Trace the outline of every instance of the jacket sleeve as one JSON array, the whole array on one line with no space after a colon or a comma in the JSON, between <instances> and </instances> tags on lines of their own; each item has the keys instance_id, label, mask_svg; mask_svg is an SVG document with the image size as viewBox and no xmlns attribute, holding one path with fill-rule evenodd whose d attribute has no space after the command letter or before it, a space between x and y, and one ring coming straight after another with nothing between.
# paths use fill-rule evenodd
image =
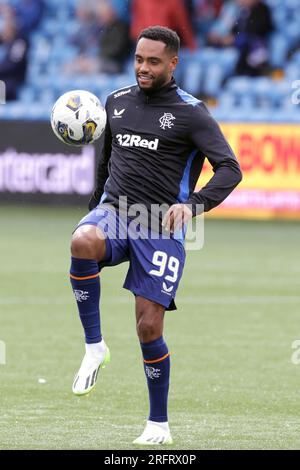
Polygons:
<instances>
[{"instance_id":1,"label":"jacket sleeve","mask_svg":"<svg viewBox=\"0 0 300 470\"><path fill-rule=\"evenodd\" d=\"M90 210L96 207L99 203L102 195L104 191L104 187L109 175L108 167L111 154L112 135L108 119L107 121L104 133L100 155L97 166L96 183L96 187L91 197L88 205ZM105 110L108 111L108 106L106 102Z\"/></svg>"},{"instance_id":2,"label":"jacket sleeve","mask_svg":"<svg viewBox=\"0 0 300 470\"><path fill-rule=\"evenodd\" d=\"M227 198L227 197L240 182L242 178L242 173L238 162L232 150L221 131L217 123L208 111L204 104L201 102L194 107L194 117L191 132L191 138L194 145L209 161L213 168L214 174L207 184L198 192L192 193L186 203L192 205L193 215L198 215L203 211L208 211L218 205Z\"/></svg>"}]
</instances>

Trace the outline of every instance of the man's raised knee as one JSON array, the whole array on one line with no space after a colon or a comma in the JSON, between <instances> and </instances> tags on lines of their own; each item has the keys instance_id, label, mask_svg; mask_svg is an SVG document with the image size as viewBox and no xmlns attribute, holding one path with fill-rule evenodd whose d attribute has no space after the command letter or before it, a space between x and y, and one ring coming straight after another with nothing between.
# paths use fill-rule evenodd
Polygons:
<instances>
[{"instance_id":1,"label":"man's raised knee","mask_svg":"<svg viewBox=\"0 0 300 470\"><path fill-rule=\"evenodd\" d=\"M101 237L100 237L96 227L92 226L83 226L78 228L75 232L72 237L71 246L71 253L73 257L87 259L94 259L98 261L104 258L105 252L105 240Z\"/></svg>"}]
</instances>

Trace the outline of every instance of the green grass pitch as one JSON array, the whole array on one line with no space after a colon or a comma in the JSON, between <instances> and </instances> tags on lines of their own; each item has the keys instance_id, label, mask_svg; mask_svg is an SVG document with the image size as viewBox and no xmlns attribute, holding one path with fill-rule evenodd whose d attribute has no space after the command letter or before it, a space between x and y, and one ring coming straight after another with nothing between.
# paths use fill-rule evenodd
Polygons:
<instances>
[{"instance_id":1,"label":"green grass pitch","mask_svg":"<svg viewBox=\"0 0 300 470\"><path fill-rule=\"evenodd\" d=\"M296 223L223 221L210 220L205 222L205 245L201 251L188 253L184 276L177 296L178 312L166 313L165 336L170 349L172 366L169 406L169 419L174 441L170 449L300 449L299 432L300 403L299 399L300 365L291 364L292 342L300 337L300 250L300 225ZM104 336L111 350L112 359L110 365L100 372L96 390L87 397L74 397L71 392L72 379L81 361L84 349L81 327L69 283L69 242L71 231L85 211L79 209L14 207L1 207L0 212L0 271L0 340L6 344L6 365L0 364L0 449L133 449L132 441L143 429L148 410L147 393L138 341L135 333L134 302L132 294L121 288L127 265L104 270L102 274L102 324ZM42 377L47 383L38 383Z\"/></svg>"}]
</instances>

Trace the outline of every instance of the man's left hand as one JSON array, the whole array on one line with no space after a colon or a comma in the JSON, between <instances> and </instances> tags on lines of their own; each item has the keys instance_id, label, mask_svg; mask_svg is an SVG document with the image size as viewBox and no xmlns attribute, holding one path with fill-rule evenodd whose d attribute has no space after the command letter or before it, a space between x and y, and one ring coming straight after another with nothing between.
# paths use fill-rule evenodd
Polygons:
<instances>
[{"instance_id":1,"label":"man's left hand","mask_svg":"<svg viewBox=\"0 0 300 470\"><path fill-rule=\"evenodd\" d=\"M162 225L165 229L165 230L170 232L174 232L179 229L181 229L184 225L186 223L192 218L192 211L187 205L183 204L173 204L168 210L164 216L162 223Z\"/></svg>"}]
</instances>

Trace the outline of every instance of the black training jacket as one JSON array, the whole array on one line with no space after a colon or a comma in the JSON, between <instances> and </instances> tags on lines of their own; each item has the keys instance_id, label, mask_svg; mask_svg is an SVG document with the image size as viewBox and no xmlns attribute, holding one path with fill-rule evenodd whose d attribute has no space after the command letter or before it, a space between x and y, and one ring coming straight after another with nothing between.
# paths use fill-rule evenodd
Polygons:
<instances>
[{"instance_id":1,"label":"black training jacket","mask_svg":"<svg viewBox=\"0 0 300 470\"><path fill-rule=\"evenodd\" d=\"M139 203L149 208L151 204L167 204L184 203L193 204L193 216L203 211L195 204L202 204L205 212L218 205L228 196L241 180L242 176L239 164L232 150L223 135L217 123L210 114L203 103L179 88L173 79L167 85L148 95L135 84L114 92L108 96L106 104L107 120L103 146L98 164L96 189L93 200L118 205L118 196L127 196L128 205ZM202 168L206 156L213 168L214 174L208 183L198 192L193 192Z\"/></svg>"}]
</instances>

